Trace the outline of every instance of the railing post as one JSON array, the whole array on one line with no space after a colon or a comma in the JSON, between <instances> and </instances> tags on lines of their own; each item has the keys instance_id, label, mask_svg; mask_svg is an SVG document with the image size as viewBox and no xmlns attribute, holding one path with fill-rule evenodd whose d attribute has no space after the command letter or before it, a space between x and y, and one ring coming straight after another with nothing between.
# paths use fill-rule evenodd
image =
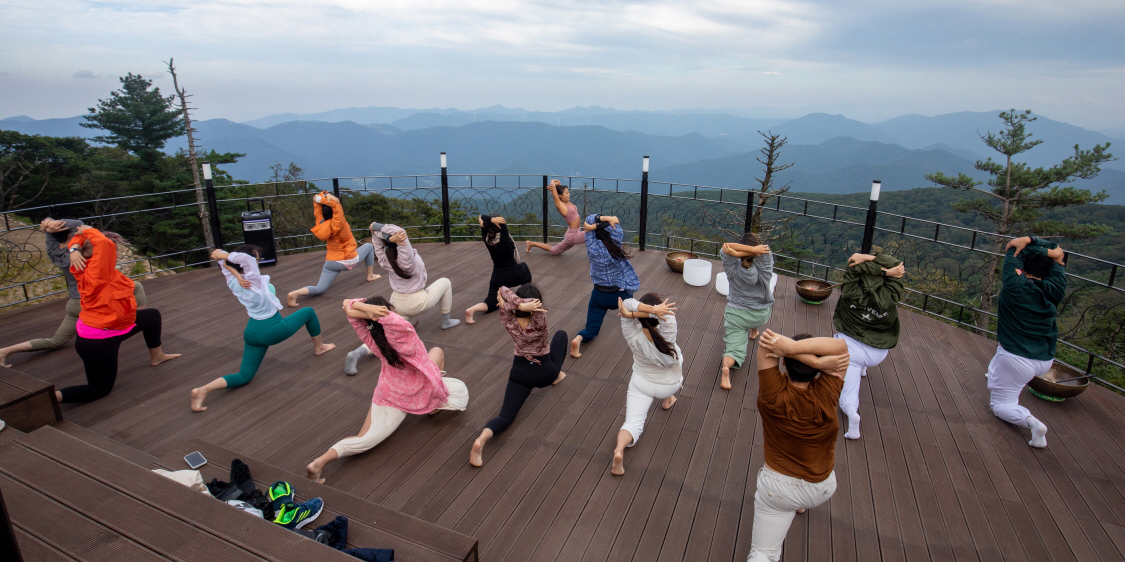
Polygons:
<instances>
[{"instance_id":1,"label":"railing post","mask_svg":"<svg viewBox=\"0 0 1125 562\"><path fill-rule=\"evenodd\" d=\"M877 205L881 188L881 181L875 180L872 185L870 199L869 208L867 214L862 242L861 253L865 254L869 254L872 247L874 231L877 215Z\"/></svg>"},{"instance_id":2,"label":"railing post","mask_svg":"<svg viewBox=\"0 0 1125 562\"><path fill-rule=\"evenodd\" d=\"M744 228L744 234L752 232L754 209L756 192L752 190L747 192L746 214Z\"/></svg>"},{"instance_id":3,"label":"railing post","mask_svg":"<svg viewBox=\"0 0 1125 562\"><path fill-rule=\"evenodd\" d=\"M647 230L648 196L649 156L644 155L642 162L641 199L640 203L639 218L639 241L638 246L640 251L645 251Z\"/></svg>"},{"instance_id":4,"label":"railing post","mask_svg":"<svg viewBox=\"0 0 1125 562\"><path fill-rule=\"evenodd\" d=\"M213 183L211 166L209 160L202 163L203 174L205 182L205 192L208 202L208 204L213 242L216 249L223 249L224 245L221 229L221 222L219 216L217 205L217 198Z\"/></svg>"},{"instance_id":5,"label":"railing post","mask_svg":"<svg viewBox=\"0 0 1125 562\"><path fill-rule=\"evenodd\" d=\"M451 244L451 230L450 207L447 170L447 157L446 152L440 152L442 197L443 235L445 244Z\"/></svg>"},{"instance_id":6,"label":"railing post","mask_svg":"<svg viewBox=\"0 0 1125 562\"><path fill-rule=\"evenodd\" d=\"M333 189L333 195L338 199L340 198L340 194L339 179L334 177L332 181Z\"/></svg>"},{"instance_id":7,"label":"railing post","mask_svg":"<svg viewBox=\"0 0 1125 562\"><path fill-rule=\"evenodd\" d=\"M548 176L545 174L542 178L542 243L548 243L548 230L549 226L548 207L548 199L550 198L548 194Z\"/></svg>"}]
</instances>

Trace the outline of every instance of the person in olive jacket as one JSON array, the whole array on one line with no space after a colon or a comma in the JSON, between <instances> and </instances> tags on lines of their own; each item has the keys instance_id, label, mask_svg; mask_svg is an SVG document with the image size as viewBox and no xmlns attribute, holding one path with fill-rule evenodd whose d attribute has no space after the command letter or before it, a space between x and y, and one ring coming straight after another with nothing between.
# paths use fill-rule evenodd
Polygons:
<instances>
[{"instance_id":1,"label":"person in olive jacket","mask_svg":"<svg viewBox=\"0 0 1125 562\"><path fill-rule=\"evenodd\" d=\"M1057 308L1065 294L1067 285L1063 250L1055 243L1029 236L1014 239L1008 243L1002 271L1002 287L998 301L997 350L988 367L987 376L991 411L999 418L1020 427L1030 428L1032 436L1029 445L1039 448L1046 447L1047 427L1017 402L1022 389L1032 378L1046 373L1053 366L1058 332L1056 321Z\"/></svg>"},{"instance_id":2,"label":"person in olive jacket","mask_svg":"<svg viewBox=\"0 0 1125 562\"><path fill-rule=\"evenodd\" d=\"M897 305L904 291L902 280L906 269L901 261L876 248L874 255L857 253L850 256L832 322L838 331L834 337L842 339L847 343L850 360L839 400L839 406L848 419L845 439L860 439L859 393L862 379L869 368L880 364L897 344L900 332Z\"/></svg>"}]
</instances>

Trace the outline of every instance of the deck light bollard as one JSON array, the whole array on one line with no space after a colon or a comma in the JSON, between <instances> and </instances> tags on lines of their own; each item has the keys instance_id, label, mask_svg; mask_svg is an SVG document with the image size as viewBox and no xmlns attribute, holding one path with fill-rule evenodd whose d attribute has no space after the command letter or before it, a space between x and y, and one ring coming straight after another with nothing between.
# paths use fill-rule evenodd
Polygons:
<instances>
[{"instance_id":1,"label":"deck light bollard","mask_svg":"<svg viewBox=\"0 0 1125 562\"><path fill-rule=\"evenodd\" d=\"M549 222L548 213L548 199L553 199L553 197L548 194L548 176L544 175L542 178L542 243L548 243Z\"/></svg>"},{"instance_id":2,"label":"deck light bollard","mask_svg":"<svg viewBox=\"0 0 1125 562\"><path fill-rule=\"evenodd\" d=\"M451 240L450 209L448 177L447 172L447 157L446 152L441 152L440 156L442 199L442 221L444 244L450 244Z\"/></svg>"},{"instance_id":3,"label":"deck light bollard","mask_svg":"<svg viewBox=\"0 0 1125 562\"><path fill-rule=\"evenodd\" d=\"M217 249L223 249L224 245L221 229L221 225L217 205L217 200L213 182L211 165L209 161L204 161L202 164L202 170L205 183L205 190L208 204L212 234L214 243Z\"/></svg>"},{"instance_id":4,"label":"deck light bollard","mask_svg":"<svg viewBox=\"0 0 1125 562\"><path fill-rule=\"evenodd\" d=\"M870 199L869 208L867 213L861 249L861 253L865 254L869 254L872 247L875 224L877 216L877 205L881 188L881 181L875 180L872 185Z\"/></svg>"},{"instance_id":5,"label":"deck light bollard","mask_svg":"<svg viewBox=\"0 0 1125 562\"><path fill-rule=\"evenodd\" d=\"M639 242L638 246L640 251L645 251L647 228L648 192L649 156L644 155L642 162L641 199L640 203L639 218Z\"/></svg>"}]
</instances>

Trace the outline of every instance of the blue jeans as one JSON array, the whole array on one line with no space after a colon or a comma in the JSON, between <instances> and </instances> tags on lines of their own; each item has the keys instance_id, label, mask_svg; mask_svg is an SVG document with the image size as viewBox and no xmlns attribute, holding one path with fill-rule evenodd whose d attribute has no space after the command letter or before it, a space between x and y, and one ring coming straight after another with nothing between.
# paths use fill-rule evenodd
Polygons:
<instances>
[{"instance_id":1,"label":"blue jeans","mask_svg":"<svg viewBox=\"0 0 1125 562\"><path fill-rule=\"evenodd\" d=\"M587 321L585 328L577 334L582 337L583 343L593 340L600 332L606 311L618 309L618 299L632 299L633 293L622 290L614 293L605 293L593 287L588 305Z\"/></svg>"}]
</instances>

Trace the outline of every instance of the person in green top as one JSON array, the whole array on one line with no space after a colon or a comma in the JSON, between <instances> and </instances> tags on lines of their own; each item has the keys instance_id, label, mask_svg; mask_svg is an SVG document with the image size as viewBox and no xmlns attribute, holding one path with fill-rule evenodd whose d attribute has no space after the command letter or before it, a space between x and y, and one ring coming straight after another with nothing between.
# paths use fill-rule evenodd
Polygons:
<instances>
[{"instance_id":1,"label":"person in green top","mask_svg":"<svg viewBox=\"0 0 1125 562\"><path fill-rule=\"evenodd\" d=\"M998 301L997 350L988 367L987 375L991 409L998 418L1018 426L1030 428L1032 435L1029 445L1039 448L1046 447L1047 426L1031 415L1030 411L1017 402L1024 386L1034 377L1044 374L1052 367L1058 332L1056 321L1057 307L1064 297L1067 285L1063 250L1055 243L1029 236L1013 239L1008 244L1002 272L1002 287Z\"/></svg>"},{"instance_id":2,"label":"person in green top","mask_svg":"<svg viewBox=\"0 0 1125 562\"><path fill-rule=\"evenodd\" d=\"M904 291L902 278L905 274L905 266L901 261L875 247L875 255L855 253L850 257L833 318L834 327L839 331L833 336L847 342L850 358L838 404L848 420L845 439L860 439L859 393L862 377L866 376L867 368L879 365L897 344L900 332L897 305Z\"/></svg>"}]
</instances>

